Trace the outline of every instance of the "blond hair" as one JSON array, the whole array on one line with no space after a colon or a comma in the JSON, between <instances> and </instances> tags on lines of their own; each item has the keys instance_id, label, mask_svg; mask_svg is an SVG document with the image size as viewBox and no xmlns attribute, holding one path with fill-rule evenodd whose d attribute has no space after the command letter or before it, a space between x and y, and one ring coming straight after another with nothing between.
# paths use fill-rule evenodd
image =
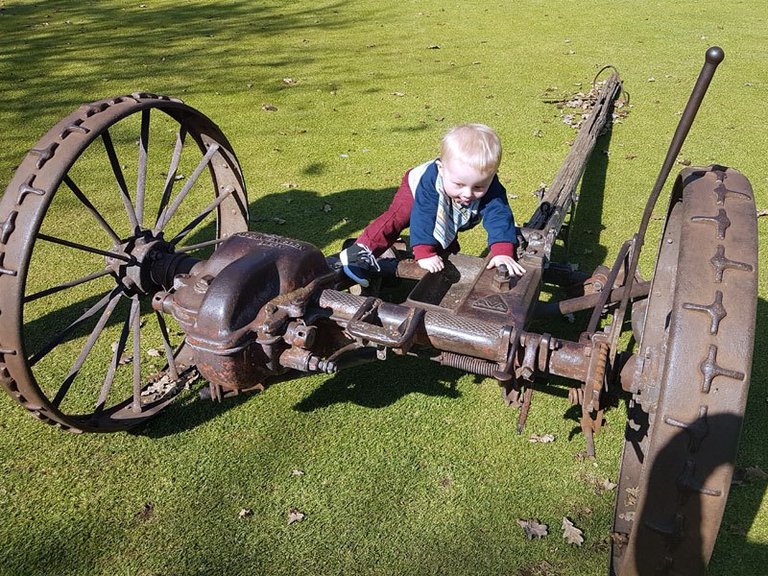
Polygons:
<instances>
[{"instance_id":1,"label":"blond hair","mask_svg":"<svg viewBox=\"0 0 768 576\"><path fill-rule=\"evenodd\" d=\"M502 151L499 137L493 129L483 124L464 124L451 128L443 137L441 145L441 161L447 162L453 159L468 164L480 172L486 174L496 173L500 164Z\"/></svg>"}]
</instances>

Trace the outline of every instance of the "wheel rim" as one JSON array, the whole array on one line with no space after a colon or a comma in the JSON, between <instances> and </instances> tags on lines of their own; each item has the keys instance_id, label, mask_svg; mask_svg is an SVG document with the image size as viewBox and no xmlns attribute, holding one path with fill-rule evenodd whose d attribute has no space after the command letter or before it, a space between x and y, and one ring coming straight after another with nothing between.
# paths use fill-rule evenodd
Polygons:
<instances>
[{"instance_id":1,"label":"wheel rim","mask_svg":"<svg viewBox=\"0 0 768 576\"><path fill-rule=\"evenodd\" d=\"M756 314L757 264L757 237L754 198L748 181L737 171L719 166L684 170L677 181L660 251L641 341L635 387L622 462L614 526L612 572L625 576L649 573L701 574L710 558L725 507L748 390Z\"/></svg>"},{"instance_id":2,"label":"wheel rim","mask_svg":"<svg viewBox=\"0 0 768 576\"><path fill-rule=\"evenodd\" d=\"M148 94L135 94L83 106L51 129L23 160L0 203L0 316L0 379L12 396L39 418L74 431L108 431L126 429L149 418L167 405L192 375L180 332L168 328L162 316L150 308L151 296L161 288L171 289L174 274L185 272L227 236L247 229L247 200L239 165L224 135L208 118L177 100Z\"/></svg>"}]
</instances>

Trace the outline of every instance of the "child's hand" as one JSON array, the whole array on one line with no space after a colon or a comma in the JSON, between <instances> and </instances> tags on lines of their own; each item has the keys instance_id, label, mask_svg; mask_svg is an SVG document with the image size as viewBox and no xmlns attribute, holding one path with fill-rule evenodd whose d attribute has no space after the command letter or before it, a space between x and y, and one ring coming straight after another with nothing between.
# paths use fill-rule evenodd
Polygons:
<instances>
[{"instance_id":1,"label":"child's hand","mask_svg":"<svg viewBox=\"0 0 768 576\"><path fill-rule=\"evenodd\" d=\"M437 255L426 258L417 260L418 265L422 268L432 273L441 271L444 267L444 263L441 257Z\"/></svg>"},{"instance_id":2,"label":"child's hand","mask_svg":"<svg viewBox=\"0 0 768 576\"><path fill-rule=\"evenodd\" d=\"M502 265L506 266L511 275L517 276L521 276L525 273L525 269L515 260L512 257L504 255L497 255L492 258L488 264L487 269L491 269Z\"/></svg>"}]
</instances>

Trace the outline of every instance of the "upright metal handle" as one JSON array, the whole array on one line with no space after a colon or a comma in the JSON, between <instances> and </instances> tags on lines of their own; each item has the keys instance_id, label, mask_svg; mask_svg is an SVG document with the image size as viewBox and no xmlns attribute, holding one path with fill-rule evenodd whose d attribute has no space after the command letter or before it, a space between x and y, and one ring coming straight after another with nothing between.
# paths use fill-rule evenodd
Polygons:
<instances>
[{"instance_id":1,"label":"upright metal handle","mask_svg":"<svg viewBox=\"0 0 768 576\"><path fill-rule=\"evenodd\" d=\"M645 235L653 210L674 162L681 149L717 67L724 58L724 52L720 47L714 46L708 49L705 54L705 62L700 73L671 142L663 164L645 208L639 229L634 236L630 259L626 275L625 293L613 320L614 326L622 326L636 273L640 252L643 245ZM613 332L610 348L610 360L613 364L615 358L618 340L621 330L616 328Z\"/></svg>"},{"instance_id":2,"label":"upright metal handle","mask_svg":"<svg viewBox=\"0 0 768 576\"><path fill-rule=\"evenodd\" d=\"M714 46L708 49L705 54L705 61L672 139L663 164L647 204L639 230L640 244L642 243L654 206L686 138L718 65L724 60L724 52L720 47ZM640 250L638 245L636 251Z\"/></svg>"}]
</instances>

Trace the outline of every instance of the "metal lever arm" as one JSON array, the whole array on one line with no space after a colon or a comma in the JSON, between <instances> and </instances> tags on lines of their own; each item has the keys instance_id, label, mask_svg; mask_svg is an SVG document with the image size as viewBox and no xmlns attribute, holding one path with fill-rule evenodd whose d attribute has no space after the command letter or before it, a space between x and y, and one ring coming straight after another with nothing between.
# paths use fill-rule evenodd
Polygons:
<instances>
[{"instance_id":1,"label":"metal lever arm","mask_svg":"<svg viewBox=\"0 0 768 576\"><path fill-rule=\"evenodd\" d=\"M638 232L640 240L634 252L639 252L654 207L674 163L686 138L712 79L717 67L724 59L724 52L720 47L714 46L709 48L705 54L705 63L698 77L671 142L664 161L647 204Z\"/></svg>"},{"instance_id":2,"label":"metal lever arm","mask_svg":"<svg viewBox=\"0 0 768 576\"><path fill-rule=\"evenodd\" d=\"M639 228L633 239L633 243L628 268L625 276L626 280L625 292L614 320L614 325L618 326L622 325L634 280L639 258L645 235L653 210L673 164L682 147L717 67L724 58L724 52L720 47L714 46L708 49L705 54L705 63L697 79L692 92L668 149L665 159L647 203ZM612 337L610 359L612 364L615 356L620 329L616 329Z\"/></svg>"}]
</instances>

